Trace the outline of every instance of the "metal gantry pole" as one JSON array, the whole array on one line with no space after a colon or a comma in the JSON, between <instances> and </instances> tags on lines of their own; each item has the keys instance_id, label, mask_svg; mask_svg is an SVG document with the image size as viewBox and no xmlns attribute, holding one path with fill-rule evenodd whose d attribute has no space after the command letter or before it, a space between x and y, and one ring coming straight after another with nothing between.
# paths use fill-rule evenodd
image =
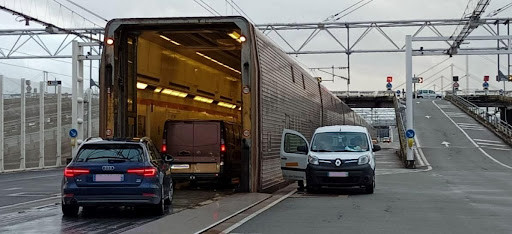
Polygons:
<instances>
[{"instance_id":1,"label":"metal gantry pole","mask_svg":"<svg viewBox=\"0 0 512 234\"><path fill-rule=\"evenodd\" d=\"M83 60L79 58L83 53L83 47L77 41L73 41L72 44L72 128L77 130L78 134L77 137L77 141L73 143L72 150L72 157L76 157L75 156L77 152L78 144L83 138L83 114L84 110L83 83Z\"/></svg>"},{"instance_id":2,"label":"metal gantry pole","mask_svg":"<svg viewBox=\"0 0 512 234\"><path fill-rule=\"evenodd\" d=\"M4 76L0 75L0 172L3 172L4 170L4 142L5 144L4 135L4 111L3 84L3 77Z\"/></svg>"},{"instance_id":3,"label":"metal gantry pole","mask_svg":"<svg viewBox=\"0 0 512 234\"><path fill-rule=\"evenodd\" d=\"M469 84L470 80L469 67L469 55L466 55L466 95L469 95Z\"/></svg>"},{"instance_id":4,"label":"metal gantry pole","mask_svg":"<svg viewBox=\"0 0 512 234\"><path fill-rule=\"evenodd\" d=\"M87 93L88 103L87 107L88 111L87 118L87 137L92 137L92 90L93 89L89 88Z\"/></svg>"},{"instance_id":5,"label":"metal gantry pole","mask_svg":"<svg viewBox=\"0 0 512 234\"><path fill-rule=\"evenodd\" d=\"M20 113L21 117L20 136L20 169L25 169L26 167L26 137L26 107L25 84L25 80L23 77L21 80L21 88L20 95L21 108Z\"/></svg>"},{"instance_id":6,"label":"metal gantry pole","mask_svg":"<svg viewBox=\"0 0 512 234\"><path fill-rule=\"evenodd\" d=\"M454 64L452 63L450 67L451 67L451 76L449 80L449 84L451 81L452 90L453 94L451 95L455 95L456 93L453 85L454 81L453 82L454 71L453 73Z\"/></svg>"},{"instance_id":7,"label":"metal gantry pole","mask_svg":"<svg viewBox=\"0 0 512 234\"><path fill-rule=\"evenodd\" d=\"M413 118L413 111L414 105L413 107L412 72L412 36L407 34L406 39L406 78L405 76L406 82L406 129L414 129ZM407 161L412 162L414 159L413 151L411 147L407 147Z\"/></svg>"},{"instance_id":8,"label":"metal gantry pole","mask_svg":"<svg viewBox=\"0 0 512 234\"><path fill-rule=\"evenodd\" d=\"M56 85L57 91L57 140L57 148L56 153L57 151L56 160L56 166L61 166L62 158L62 103L61 96L62 98L61 91L61 85Z\"/></svg>"},{"instance_id":9,"label":"metal gantry pole","mask_svg":"<svg viewBox=\"0 0 512 234\"><path fill-rule=\"evenodd\" d=\"M45 121L44 115L45 117L44 108L44 104L45 86L43 81L41 81L39 86L40 90L39 101L39 149L39 167L42 168L44 167L44 163L45 135L45 128L44 119Z\"/></svg>"},{"instance_id":10,"label":"metal gantry pole","mask_svg":"<svg viewBox=\"0 0 512 234\"><path fill-rule=\"evenodd\" d=\"M350 55L351 51L350 46L350 31L348 26L347 28L347 47L348 51L347 56L347 73L348 71L347 77L348 75L347 84L347 93L351 92L350 91L350 81L351 77L350 66Z\"/></svg>"}]
</instances>

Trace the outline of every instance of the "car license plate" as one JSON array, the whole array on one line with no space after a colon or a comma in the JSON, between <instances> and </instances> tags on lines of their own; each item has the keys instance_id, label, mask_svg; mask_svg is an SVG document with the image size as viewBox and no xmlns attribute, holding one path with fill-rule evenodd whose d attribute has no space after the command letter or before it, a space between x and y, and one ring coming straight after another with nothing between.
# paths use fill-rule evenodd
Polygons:
<instances>
[{"instance_id":1,"label":"car license plate","mask_svg":"<svg viewBox=\"0 0 512 234\"><path fill-rule=\"evenodd\" d=\"M348 177L349 173L347 172L329 172L328 175L330 177Z\"/></svg>"},{"instance_id":2,"label":"car license plate","mask_svg":"<svg viewBox=\"0 0 512 234\"><path fill-rule=\"evenodd\" d=\"M95 174L94 177L94 181L97 182L120 182L124 180L124 175L122 174Z\"/></svg>"},{"instance_id":3,"label":"car license plate","mask_svg":"<svg viewBox=\"0 0 512 234\"><path fill-rule=\"evenodd\" d=\"M189 164L175 164L171 166L171 169L188 169L190 168Z\"/></svg>"}]
</instances>

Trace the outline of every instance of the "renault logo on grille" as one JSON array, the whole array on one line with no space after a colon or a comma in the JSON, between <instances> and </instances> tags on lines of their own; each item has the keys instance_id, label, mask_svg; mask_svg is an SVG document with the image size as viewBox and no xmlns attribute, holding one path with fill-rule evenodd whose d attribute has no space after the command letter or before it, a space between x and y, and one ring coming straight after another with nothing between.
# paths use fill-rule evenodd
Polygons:
<instances>
[{"instance_id":1,"label":"renault logo on grille","mask_svg":"<svg viewBox=\"0 0 512 234\"><path fill-rule=\"evenodd\" d=\"M116 168L113 166L102 166L102 170L105 171L112 171Z\"/></svg>"},{"instance_id":2,"label":"renault logo on grille","mask_svg":"<svg viewBox=\"0 0 512 234\"><path fill-rule=\"evenodd\" d=\"M339 167L340 165L341 167L342 161L340 159L336 159L335 164L335 165Z\"/></svg>"}]
</instances>

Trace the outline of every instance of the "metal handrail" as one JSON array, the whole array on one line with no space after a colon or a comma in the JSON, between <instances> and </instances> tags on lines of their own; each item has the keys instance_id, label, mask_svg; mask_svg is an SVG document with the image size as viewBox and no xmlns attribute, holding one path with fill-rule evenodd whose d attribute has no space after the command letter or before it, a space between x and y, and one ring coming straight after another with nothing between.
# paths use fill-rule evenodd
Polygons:
<instances>
[{"instance_id":1,"label":"metal handrail","mask_svg":"<svg viewBox=\"0 0 512 234\"><path fill-rule=\"evenodd\" d=\"M404 164L407 160L406 159L407 151L406 153L407 147L407 142L405 134L406 129L404 124L405 120L403 113L400 111L398 99L394 96L393 100L395 111L396 121L396 125L398 130L398 134L400 143L400 155L399 153L400 158Z\"/></svg>"},{"instance_id":2,"label":"metal handrail","mask_svg":"<svg viewBox=\"0 0 512 234\"><path fill-rule=\"evenodd\" d=\"M512 138L512 125L509 124L501 119L494 116L492 118L486 111L482 110L476 105L472 103L466 99L455 95L450 95L448 98L452 100L454 102L465 108L468 111L477 117L478 117L487 123L491 125L498 131L506 135L507 137Z\"/></svg>"}]
</instances>

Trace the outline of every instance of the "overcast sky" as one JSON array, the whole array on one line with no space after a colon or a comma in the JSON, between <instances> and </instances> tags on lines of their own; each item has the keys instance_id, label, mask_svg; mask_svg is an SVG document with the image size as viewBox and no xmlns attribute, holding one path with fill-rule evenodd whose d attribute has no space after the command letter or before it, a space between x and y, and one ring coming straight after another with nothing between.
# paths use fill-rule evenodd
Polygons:
<instances>
[{"instance_id":1,"label":"overcast sky","mask_svg":"<svg viewBox=\"0 0 512 234\"><path fill-rule=\"evenodd\" d=\"M468 0L375 0L345 17L339 21L366 21L420 19L460 19L468 3ZM319 22L359 1L355 0L336 1L328 0L303 1L299 0L285 0L277 1L261 0L257 1L235 0L255 24L303 22ZM145 17L209 16L213 15L191 0L108 0L73 0L106 19L125 17ZM351 71L352 81L351 90L385 90L385 78L393 75L395 87L404 82L405 66L404 53L387 54L355 54L351 56ZM22 77L36 81L42 79L42 72L6 65L1 63L14 64L52 72L50 78L62 79L66 85L70 85L70 78L71 66L68 62L61 62L49 60L0 60L0 74L13 78ZM53 0L2 0L0 4L10 6L15 3L26 12L51 21L56 25L65 27L76 26L91 26L89 22L68 20L69 14L59 18L59 9ZM497 72L496 56L471 56L469 60L470 67L469 71L473 78L470 82L471 89L481 89L483 75L495 76ZM306 67L327 66L346 66L346 55L340 54L332 55L301 55L295 58ZM465 76L465 56L456 56L421 76L427 78L452 63L456 64L454 75ZM389 48L390 44L374 30L358 47L358 49L380 49ZM413 72L419 74L447 57L415 57ZM0 11L0 28L25 28L24 22L18 22L15 16ZM311 42L306 50L336 48L335 42L321 33L317 40ZM239 14L223 0L203 0L222 15ZM406 33L412 34L416 28L405 29L384 29L390 37L402 44ZM102 27L104 22L71 5L65 0L58 0ZM288 35L293 45L297 47L308 36L306 31ZM341 79L334 82L323 82L330 90L346 90L346 82ZM484 15L509 3L507 0L493 0ZM41 53L34 42L30 42L20 52L28 53ZM450 78L450 68L426 80L423 88L433 88L427 83L443 75ZM15 38L0 38L0 48L11 47ZM289 50L275 34L268 35L285 50ZM506 74L507 56L501 56L501 65ZM503 87L499 84L491 77L491 88L496 89ZM509 17L512 12L510 8L496 17ZM351 40L355 40L362 31L354 30ZM97 79L97 64L93 64L93 78ZM455 28L448 28L441 31L449 36ZM477 29L473 35L485 35L484 29ZM56 40L48 47L57 48L60 41ZM313 75L330 79L319 72L314 72ZM29 27L39 27L33 21ZM339 71L340 75L346 76L346 71ZM479 0L472 0L472 7ZM424 36L434 35L425 31ZM460 84L465 88L465 79ZM438 91L441 82L436 82ZM507 89L512 89L512 84L508 84ZM448 78L444 83L448 85Z\"/></svg>"}]
</instances>

